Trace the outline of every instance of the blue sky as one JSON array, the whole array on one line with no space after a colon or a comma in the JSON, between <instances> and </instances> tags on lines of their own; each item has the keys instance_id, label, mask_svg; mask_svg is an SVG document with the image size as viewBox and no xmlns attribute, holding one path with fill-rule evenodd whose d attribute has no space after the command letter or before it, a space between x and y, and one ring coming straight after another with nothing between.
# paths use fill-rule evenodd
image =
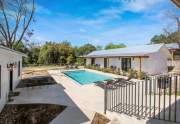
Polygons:
<instances>
[{"instance_id":1,"label":"blue sky","mask_svg":"<svg viewBox=\"0 0 180 124\"><path fill-rule=\"evenodd\" d=\"M35 17L36 21L32 26L35 31L35 33L31 39L42 44L46 41L52 41L59 42L64 40L68 40L71 44L75 46L79 46L87 43L91 43L95 45L104 45L110 42L117 43L123 43L127 45L132 45L145 44L149 43L153 35L163 33L163 28L168 26L171 22L168 18L164 16L167 11L172 9L176 11L175 9L176 7L168 0L50 0L36 0L36 13Z\"/></svg>"}]
</instances>

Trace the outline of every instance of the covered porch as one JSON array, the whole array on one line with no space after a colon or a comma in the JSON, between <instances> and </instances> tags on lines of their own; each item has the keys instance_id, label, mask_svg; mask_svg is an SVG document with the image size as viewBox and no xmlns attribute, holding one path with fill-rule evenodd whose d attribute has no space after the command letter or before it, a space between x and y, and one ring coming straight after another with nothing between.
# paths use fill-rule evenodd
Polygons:
<instances>
[{"instance_id":1,"label":"covered porch","mask_svg":"<svg viewBox=\"0 0 180 124\"><path fill-rule=\"evenodd\" d=\"M101 68L112 68L117 70L122 71L128 72L130 69L135 70L138 72L139 75L143 70L144 72L143 66L146 59L150 57L148 56L109 56L107 57L84 57L85 61L86 61L86 65L97 66Z\"/></svg>"}]
</instances>

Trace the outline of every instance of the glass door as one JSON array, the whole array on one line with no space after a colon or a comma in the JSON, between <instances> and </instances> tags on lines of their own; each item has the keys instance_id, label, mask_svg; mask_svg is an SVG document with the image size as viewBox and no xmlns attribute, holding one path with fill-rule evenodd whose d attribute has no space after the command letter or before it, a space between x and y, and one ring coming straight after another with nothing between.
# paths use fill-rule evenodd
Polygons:
<instances>
[{"instance_id":1,"label":"glass door","mask_svg":"<svg viewBox=\"0 0 180 124\"><path fill-rule=\"evenodd\" d=\"M131 58L122 58L121 61L121 67L123 71L129 71L127 70L131 69Z\"/></svg>"},{"instance_id":2,"label":"glass door","mask_svg":"<svg viewBox=\"0 0 180 124\"><path fill-rule=\"evenodd\" d=\"M104 68L107 68L107 58L104 58Z\"/></svg>"}]
</instances>

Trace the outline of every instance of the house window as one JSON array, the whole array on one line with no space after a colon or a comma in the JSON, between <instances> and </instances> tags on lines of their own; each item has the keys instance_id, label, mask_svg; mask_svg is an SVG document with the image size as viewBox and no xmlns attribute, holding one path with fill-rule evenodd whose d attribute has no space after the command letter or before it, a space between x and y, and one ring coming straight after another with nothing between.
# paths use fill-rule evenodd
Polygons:
<instances>
[{"instance_id":1,"label":"house window","mask_svg":"<svg viewBox=\"0 0 180 124\"><path fill-rule=\"evenodd\" d=\"M122 58L121 61L122 70L125 71L129 71L127 70L131 69L131 58Z\"/></svg>"},{"instance_id":2,"label":"house window","mask_svg":"<svg viewBox=\"0 0 180 124\"><path fill-rule=\"evenodd\" d=\"M18 63L18 78L20 76L21 66L20 60Z\"/></svg>"}]
</instances>

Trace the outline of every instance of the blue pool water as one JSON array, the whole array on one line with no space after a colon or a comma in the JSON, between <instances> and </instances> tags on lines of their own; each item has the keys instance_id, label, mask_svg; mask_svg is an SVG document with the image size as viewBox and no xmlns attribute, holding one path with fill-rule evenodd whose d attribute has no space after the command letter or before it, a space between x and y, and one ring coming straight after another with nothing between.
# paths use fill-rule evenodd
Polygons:
<instances>
[{"instance_id":1,"label":"blue pool water","mask_svg":"<svg viewBox=\"0 0 180 124\"><path fill-rule=\"evenodd\" d=\"M112 79L112 77L101 74L96 73L88 71L82 70L77 70L75 71L67 71L63 72L63 73L77 82L83 85L86 84L94 83L100 81L106 80L108 79Z\"/></svg>"}]
</instances>

